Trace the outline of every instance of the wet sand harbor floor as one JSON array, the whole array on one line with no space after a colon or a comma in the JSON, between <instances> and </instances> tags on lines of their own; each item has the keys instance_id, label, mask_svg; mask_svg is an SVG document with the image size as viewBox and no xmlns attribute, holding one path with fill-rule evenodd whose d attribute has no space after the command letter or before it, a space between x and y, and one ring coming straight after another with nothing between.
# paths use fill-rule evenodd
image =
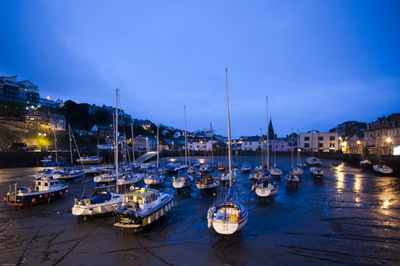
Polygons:
<instances>
[{"instance_id":1,"label":"wet sand harbor floor","mask_svg":"<svg viewBox=\"0 0 400 266\"><path fill-rule=\"evenodd\" d=\"M249 219L243 231L228 237L217 235L214 230L207 228L206 213L208 208L215 200L218 193L202 194L194 186L189 190L177 192L172 189L170 175L161 188L174 193L174 207L165 217L139 232L125 233L114 227L112 217L89 218L86 222L71 215L74 195L82 195L84 180L92 177L81 178L69 183L69 193L63 199L50 203L22 209L16 209L5 204L0 204L0 264L51 265L189 265L214 265L229 264L233 265L288 264L352 264L373 265L380 264L399 265L400 258L400 179L375 175L336 161L323 160L323 167L329 170L323 180L315 180L306 169L298 188L290 188L282 181L278 181L280 188L277 196L272 200L259 199L252 190L247 174L239 176L235 184L240 199L249 210ZM30 185L38 168L0 169L0 195L5 196L9 183L17 182L21 185ZM253 167L259 163L259 157L234 158L239 168L244 161ZM290 157L279 157L278 166L286 172L290 169ZM94 184L91 180L86 187L86 195L93 192Z\"/></svg>"}]
</instances>

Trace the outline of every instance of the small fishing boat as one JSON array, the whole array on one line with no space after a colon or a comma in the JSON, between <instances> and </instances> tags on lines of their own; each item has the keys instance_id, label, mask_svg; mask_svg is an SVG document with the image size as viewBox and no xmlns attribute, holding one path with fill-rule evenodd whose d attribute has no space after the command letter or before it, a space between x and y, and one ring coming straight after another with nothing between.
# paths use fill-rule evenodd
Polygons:
<instances>
[{"instance_id":1,"label":"small fishing boat","mask_svg":"<svg viewBox=\"0 0 400 266\"><path fill-rule=\"evenodd\" d=\"M307 165L312 166L321 166L322 164L321 160L315 157L308 157L304 160L306 161Z\"/></svg>"},{"instance_id":2,"label":"small fishing boat","mask_svg":"<svg viewBox=\"0 0 400 266\"><path fill-rule=\"evenodd\" d=\"M229 181L229 176L230 176L229 172L225 173L222 173L220 179L220 180L224 182ZM233 182L237 177L237 169L234 169L231 176Z\"/></svg>"},{"instance_id":3,"label":"small fishing boat","mask_svg":"<svg viewBox=\"0 0 400 266\"><path fill-rule=\"evenodd\" d=\"M82 164L97 164L101 163L103 158L100 156L84 156L86 157L81 157L77 159L76 160L77 163Z\"/></svg>"},{"instance_id":4,"label":"small fishing boat","mask_svg":"<svg viewBox=\"0 0 400 266\"><path fill-rule=\"evenodd\" d=\"M201 173L208 173L209 171L209 165L207 164L202 164L201 166L200 164L199 171Z\"/></svg>"},{"instance_id":5,"label":"small fishing boat","mask_svg":"<svg viewBox=\"0 0 400 266\"><path fill-rule=\"evenodd\" d=\"M255 167L255 172L259 172L263 171L263 167L260 165L259 165Z\"/></svg>"},{"instance_id":6,"label":"small fishing boat","mask_svg":"<svg viewBox=\"0 0 400 266\"><path fill-rule=\"evenodd\" d=\"M262 171L258 171L253 174L250 174L249 176L249 180L253 182L264 178L264 173Z\"/></svg>"},{"instance_id":7,"label":"small fishing boat","mask_svg":"<svg viewBox=\"0 0 400 266\"><path fill-rule=\"evenodd\" d=\"M177 189L186 188L184 187L189 187L192 183L194 179L192 176L186 173L181 173L176 177L172 177L172 186Z\"/></svg>"},{"instance_id":8,"label":"small fishing boat","mask_svg":"<svg viewBox=\"0 0 400 266\"><path fill-rule=\"evenodd\" d=\"M373 170L377 173L383 175L389 175L393 173L395 171L387 165L380 161L379 164L373 165Z\"/></svg>"},{"instance_id":9,"label":"small fishing boat","mask_svg":"<svg viewBox=\"0 0 400 266\"><path fill-rule=\"evenodd\" d=\"M164 171L160 169L155 169L157 170L150 171L144 178L144 183L149 186L155 186L160 185L164 182L165 178L165 176Z\"/></svg>"},{"instance_id":10,"label":"small fishing boat","mask_svg":"<svg viewBox=\"0 0 400 266\"><path fill-rule=\"evenodd\" d=\"M274 168L270 169L270 172L271 176L276 177L280 177L283 173L283 171L282 170L278 168L274 165Z\"/></svg>"},{"instance_id":11,"label":"small fishing boat","mask_svg":"<svg viewBox=\"0 0 400 266\"><path fill-rule=\"evenodd\" d=\"M252 167L248 164L246 163L242 165L241 169L242 173L246 173L250 172L251 168Z\"/></svg>"},{"instance_id":12,"label":"small fishing boat","mask_svg":"<svg viewBox=\"0 0 400 266\"><path fill-rule=\"evenodd\" d=\"M116 184L119 186L130 186L139 183L144 178L144 174L140 173L133 173L129 171L126 171L117 179Z\"/></svg>"},{"instance_id":13,"label":"small fishing boat","mask_svg":"<svg viewBox=\"0 0 400 266\"><path fill-rule=\"evenodd\" d=\"M115 221L114 226L124 229L136 229L144 227L154 222L164 216L173 206L173 195L155 190L153 189L137 188L123 196L123 202L121 207L114 212Z\"/></svg>"},{"instance_id":14,"label":"small fishing boat","mask_svg":"<svg viewBox=\"0 0 400 266\"><path fill-rule=\"evenodd\" d=\"M368 168L372 166L372 162L370 160L366 159L365 160L361 160L359 164L361 166L359 167Z\"/></svg>"},{"instance_id":15,"label":"small fishing boat","mask_svg":"<svg viewBox=\"0 0 400 266\"><path fill-rule=\"evenodd\" d=\"M80 177L84 176L84 171L79 169L64 168L63 170L59 171L54 173L53 176L54 179L63 180L71 180Z\"/></svg>"},{"instance_id":16,"label":"small fishing boat","mask_svg":"<svg viewBox=\"0 0 400 266\"><path fill-rule=\"evenodd\" d=\"M308 164L304 163L301 162L296 165L300 168L306 169L305 168L308 166L306 165Z\"/></svg>"},{"instance_id":17,"label":"small fishing boat","mask_svg":"<svg viewBox=\"0 0 400 266\"><path fill-rule=\"evenodd\" d=\"M300 176L304 173L303 169L299 167L296 167L292 169L292 171L295 175Z\"/></svg>"},{"instance_id":18,"label":"small fishing boat","mask_svg":"<svg viewBox=\"0 0 400 266\"><path fill-rule=\"evenodd\" d=\"M54 171L53 169L49 169L48 168L38 171L36 175L35 174L35 179L38 180L42 179L43 178L48 178L52 177L53 173L54 175Z\"/></svg>"},{"instance_id":19,"label":"small fishing boat","mask_svg":"<svg viewBox=\"0 0 400 266\"><path fill-rule=\"evenodd\" d=\"M177 173L179 170L179 164L177 163L168 163L165 168L166 173L170 173L169 174L173 173Z\"/></svg>"},{"instance_id":20,"label":"small fishing boat","mask_svg":"<svg viewBox=\"0 0 400 266\"><path fill-rule=\"evenodd\" d=\"M9 186L9 191L6 196L5 200L9 205L16 206L26 206L49 202L60 198L66 193L68 192L68 185L65 184L57 180L54 180L52 177L48 178L43 178L36 180L34 186L24 187L17 187L17 183L14 184L14 190L12 190L12 185Z\"/></svg>"},{"instance_id":21,"label":"small fishing boat","mask_svg":"<svg viewBox=\"0 0 400 266\"><path fill-rule=\"evenodd\" d=\"M311 167L310 169L311 175L313 175L315 177L321 178L325 175L325 171L322 169L318 167Z\"/></svg>"},{"instance_id":22,"label":"small fishing boat","mask_svg":"<svg viewBox=\"0 0 400 266\"><path fill-rule=\"evenodd\" d=\"M300 178L296 175L294 173L290 172L289 175L288 173L284 179L285 182L289 185L293 185L297 186L300 182Z\"/></svg>"},{"instance_id":23,"label":"small fishing boat","mask_svg":"<svg viewBox=\"0 0 400 266\"><path fill-rule=\"evenodd\" d=\"M88 166L90 167L85 167L83 170L86 176L87 175L94 175L98 174L101 169L102 171L102 166Z\"/></svg>"},{"instance_id":24,"label":"small fishing boat","mask_svg":"<svg viewBox=\"0 0 400 266\"><path fill-rule=\"evenodd\" d=\"M268 197L276 195L279 189L278 185L269 178L266 175L264 178L260 179L253 183L252 188L253 191L260 197Z\"/></svg>"},{"instance_id":25,"label":"small fishing boat","mask_svg":"<svg viewBox=\"0 0 400 266\"><path fill-rule=\"evenodd\" d=\"M122 201L122 195L120 194L112 193L106 190L101 191L97 191L90 197L85 197L79 198L75 197L75 201L74 205L72 209L72 214L76 216L90 216L104 214L112 214L116 210L121 207Z\"/></svg>"},{"instance_id":26,"label":"small fishing boat","mask_svg":"<svg viewBox=\"0 0 400 266\"><path fill-rule=\"evenodd\" d=\"M215 188L220 185L219 180L214 179L211 175L207 174L202 174L199 179L196 180L196 187L201 190L211 189Z\"/></svg>"}]
</instances>

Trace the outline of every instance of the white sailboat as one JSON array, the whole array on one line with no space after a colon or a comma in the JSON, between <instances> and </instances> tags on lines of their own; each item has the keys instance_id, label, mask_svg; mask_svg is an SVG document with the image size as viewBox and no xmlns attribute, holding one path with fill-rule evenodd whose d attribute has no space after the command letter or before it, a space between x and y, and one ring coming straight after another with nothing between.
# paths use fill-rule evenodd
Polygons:
<instances>
[{"instance_id":1,"label":"white sailboat","mask_svg":"<svg viewBox=\"0 0 400 266\"><path fill-rule=\"evenodd\" d=\"M116 185L117 193L113 193L107 190L98 191L93 194L92 197L75 197L75 203L72 209L72 214L78 216L90 216L104 214L111 214L121 206L123 198L122 194L118 194L118 187ZM115 177L119 177L118 150L118 89L116 89L116 105L115 124L114 147L115 175L114 180L115 182Z\"/></svg>"},{"instance_id":2,"label":"white sailboat","mask_svg":"<svg viewBox=\"0 0 400 266\"><path fill-rule=\"evenodd\" d=\"M239 231L244 227L247 222L248 218L248 211L246 207L236 200L234 200L232 181L231 145L230 126L229 103L228 87L227 76L227 69L226 71L226 87L227 109L228 140L228 149L229 173L230 177L229 182L229 189L223 201L215 204L215 205L209 208L207 215L208 227L213 227L217 233L225 235L229 235Z\"/></svg>"},{"instance_id":3,"label":"white sailboat","mask_svg":"<svg viewBox=\"0 0 400 266\"><path fill-rule=\"evenodd\" d=\"M274 137L273 156L274 166L270 171L271 176L278 177L280 177L283 173L283 171L276 166L276 149L275 144L276 138ZM267 130L269 131L268 128ZM268 105L268 103L266 104ZM268 106L266 107L268 108Z\"/></svg>"},{"instance_id":4,"label":"white sailboat","mask_svg":"<svg viewBox=\"0 0 400 266\"><path fill-rule=\"evenodd\" d=\"M267 171L263 173L264 172L261 172L255 173L254 178L255 181L252 186L252 190L260 197L268 197L276 195L279 189L278 185L276 183L271 180L270 176L268 176L269 160L269 149L268 140L267 142ZM267 128L268 126L268 97L266 97L266 106L267 114L266 112L267 118ZM283 173L279 173L279 171L282 172L279 168L275 168L277 176L281 177L279 176ZM269 134L267 131L267 138L269 141ZM270 173L272 176L272 170L275 170L271 168ZM275 161L275 157L274 155L274 159Z\"/></svg>"},{"instance_id":5,"label":"white sailboat","mask_svg":"<svg viewBox=\"0 0 400 266\"><path fill-rule=\"evenodd\" d=\"M159 168L159 127L157 124L157 156L156 167L155 169L148 172L144 178L144 183L149 186L157 186L161 185L164 181L165 179L165 175L164 170Z\"/></svg>"},{"instance_id":6,"label":"white sailboat","mask_svg":"<svg viewBox=\"0 0 400 266\"><path fill-rule=\"evenodd\" d=\"M177 177L173 177L172 180L172 186L177 189L186 188L184 187L189 187L192 183L194 179L190 174L181 172L183 173L179 173ZM184 111L185 129L185 164L186 168L189 164L188 161L188 155L187 144L188 146L187 139L187 135L186 116L186 107L184 107Z\"/></svg>"},{"instance_id":7,"label":"white sailboat","mask_svg":"<svg viewBox=\"0 0 400 266\"><path fill-rule=\"evenodd\" d=\"M293 142L293 132L292 130L291 139L292 144L291 153L291 166L293 174L294 174L300 177L303 173L304 172L302 168L299 166L300 162L300 157L299 150L296 146L297 154L297 167L294 167L293 169L293 160L294 162L293 155L294 157L293 152L294 147Z\"/></svg>"}]
</instances>

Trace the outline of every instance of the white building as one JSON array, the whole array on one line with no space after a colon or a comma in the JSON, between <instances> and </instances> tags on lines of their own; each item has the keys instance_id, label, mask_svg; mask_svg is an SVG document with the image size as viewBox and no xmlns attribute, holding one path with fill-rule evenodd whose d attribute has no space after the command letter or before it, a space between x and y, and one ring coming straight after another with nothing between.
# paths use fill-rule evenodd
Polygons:
<instances>
[{"instance_id":1,"label":"white building","mask_svg":"<svg viewBox=\"0 0 400 266\"><path fill-rule=\"evenodd\" d=\"M212 143L216 144L214 143L218 142L215 140L211 141L211 140L202 139L200 140L192 141L188 142L188 150L195 151L211 151L212 149Z\"/></svg>"},{"instance_id":2,"label":"white building","mask_svg":"<svg viewBox=\"0 0 400 266\"><path fill-rule=\"evenodd\" d=\"M300 138L299 147L303 150L321 151L326 152L333 151L337 151L339 147L339 140L338 133L320 133L317 131L311 131L307 133L302 133L300 134Z\"/></svg>"},{"instance_id":3,"label":"white building","mask_svg":"<svg viewBox=\"0 0 400 266\"><path fill-rule=\"evenodd\" d=\"M240 142L240 149L244 151L256 151L261 149L262 143L261 138L257 136L253 137L251 137L241 138L239 144Z\"/></svg>"}]
</instances>

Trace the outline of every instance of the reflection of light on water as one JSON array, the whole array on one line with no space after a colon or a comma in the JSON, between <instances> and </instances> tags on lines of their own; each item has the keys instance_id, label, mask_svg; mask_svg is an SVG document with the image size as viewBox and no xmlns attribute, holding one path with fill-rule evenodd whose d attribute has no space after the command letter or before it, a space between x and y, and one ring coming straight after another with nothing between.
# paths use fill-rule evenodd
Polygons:
<instances>
[{"instance_id":1,"label":"reflection of light on water","mask_svg":"<svg viewBox=\"0 0 400 266\"><path fill-rule=\"evenodd\" d=\"M353 190L356 192L360 192L362 188L362 180L361 175L356 174L354 177Z\"/></svg>"},{"instance_id":2,"label":"reflection of light on water","mask_svg":"<svg viewBox=\"0 0 400 266\"><path fill-rule=\"evenodd\" d=\"M361 200L358 196L355 198L355 200L358 204Z\"/></svg>"},{"instance_id":3,"label":"reflection of light on water","mask_svg":"<svg viewBox=\"0 0 400 266\"><path fill-rule=\"evenodd\" d=\"M175 158L171 158L170 160L171 162L175 162L177 160Z\"/></svg>"},{"instance_id":4,"label":"reflection of light on water","mask_svg":"<svg viewBox=\"0 0 400 266\"><path fill-rule=\"evenodd\" d=\"M202 165L203 164L205 163L205 159L199 159L199 161Z\"/></svg>"},{"instance_id":5,"label":"reflection of light on water","mask_svg":"<svg viewBox=\"0 0 400 266\"><path fill-rule=\"evenodd\" d=\"M345 189L344 188L344 173L340 172L338 172L336 176L337 176L336 188L339 190Z\"/></svg>"},{"instance_id":6,"label":"reflection of light on water","mask_svg":"<svg viewBox=\"0 0 400 266\"><path fill-rule=\"evenodd\" d=\"M390 205L390 202L391 201L387 200L383 202L382 207L384 209L388 209Z\"/></svg>"}]
</instances>

